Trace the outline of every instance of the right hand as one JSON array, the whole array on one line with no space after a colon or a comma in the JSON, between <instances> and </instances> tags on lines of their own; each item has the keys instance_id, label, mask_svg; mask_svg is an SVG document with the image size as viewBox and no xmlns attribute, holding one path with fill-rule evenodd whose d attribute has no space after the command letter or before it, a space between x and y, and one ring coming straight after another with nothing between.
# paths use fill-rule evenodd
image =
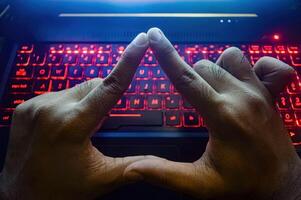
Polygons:
<instances>
[{"instance_id":1,"label":"right hand","mask_svg":"<svg viewBox=\"0 0 301 200\"><path fill-rule=\"evenodd\" d=\"M301 179L301 161L297 155L282 121L274 105L274 99L288 82L289 78L294 74L294 70L287 65L275 59L265 58L257 62L254 69L238 48L230 48L223 53L216 64L207 60L203 60L195 64L194 69L184 62L169 41L159 29L153 28L148 33L151 47L155 54L158 61L177 89L201 114L209 131L210 136L206 151L200 159L192 163L179 163L156 157L135 162L127 167L124 175L129 179L136 180L144 180L181 191L199 198L210 199L220 198L267 199L290 199L288 194L292 195L291 198L297 198L297 194L301 187L301 183L297 181L298 175Z\"/></svg>"}]
</instances>

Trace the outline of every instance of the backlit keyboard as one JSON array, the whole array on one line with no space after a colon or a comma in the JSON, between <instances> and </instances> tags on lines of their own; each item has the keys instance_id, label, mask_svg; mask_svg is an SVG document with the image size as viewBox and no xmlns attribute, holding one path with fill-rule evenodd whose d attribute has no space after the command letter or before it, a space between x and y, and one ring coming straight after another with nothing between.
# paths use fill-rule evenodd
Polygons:
<instances>
[{"instance_id":1,"label":"backlit keyboard","mask_svg":"<svg viewBox=\"0 0 301 200\"><path fill-rule=\"evenodd\" d=\"M52 92L70 88L87 80L98 77L105 78L112 70L118 61L126 46L125 44L25 44L19 46L12 69L0 110L0 126L10 126L12 114L16 106L33 97L48 92ZM122 129L128 127L143 127L147 129L182 130L186 131L204 129L204 125L201 117L191 106L176 90L170 82L158 64L151 50L148 50L138 69L134 79L127 91L110 113L110 116L101 129L107 130ZM281 60L296 68L297 73L293 81L279 97L276 103L282 117L295 145L301 145L301 83L298 74L301 70L301 45L241 45L233 44L229 45L219 44L212 45L208 44L180 44L174 46L186 62L192 64L202 59L208 59L215 62L223 51L230 46L237 46L245 53L254 65L262 56L271 56Z\"/></svg>"}]
</instances>

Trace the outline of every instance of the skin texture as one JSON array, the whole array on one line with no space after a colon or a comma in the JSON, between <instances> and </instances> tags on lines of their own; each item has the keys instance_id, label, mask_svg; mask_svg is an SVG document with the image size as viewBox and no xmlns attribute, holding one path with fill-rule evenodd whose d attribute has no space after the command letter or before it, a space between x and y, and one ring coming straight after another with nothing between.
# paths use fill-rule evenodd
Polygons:
<instances>
[{"instance_id":1,"label":"skin texture","mask_svg":"<svg viewBox=\"0 0 301 200\"><path fill-rule=\"evenodd\" d=\"M179 191L203 199L279 199L288 200L301 198L301 164L280 118L274 107L274 99L285 86L290 78L295 72L287 65L273 58L262 58L253 68L238 48L231 48L225 51L216 63L205 60L198 62L192 68L183 61L161 31L157 27L149 30L148 34L142 33L131 43L113 72L105 79L94 79L71 89L39 96L18 106L14 114L7 157L4 169L0 177L0 199L94 199L128 182L143 180ZM152 156L145 156L118 158L106 157L91 144L90 138L100 126L108 111L112 108L128 87L140 61L149 45L152 48L161 66L177 88L203 116L210 133L210 139L205 153L200 159L192 163L179 163Z\"/></svg>"},{"instance_id":2,"label":"skin texture","mask_svg":"<svg viewBox=\"0 0 301 200\"><path fill-rule=\"evenodd\" d=\"M70 89L58 92L42 95L32 99L18 106L13 116L9 147L4 169L0 179L0 188L2 192L2 199L87 199L91 199L104 194L127 182L122 175L127 165L145 157L110 158L104 155L91 144L90 138L100 126L103 119L120 98L129 85L136 70L148 47L148 40L145 33L141 33L126 49L121 59L110 75L105 79L94 79Z\"/></svg>"},{"instance_id":3,"label":"skin texture","mask_svg":"<svg viewBox=\"0 0 301 200\"><path fill-rule=\"evenodd\" d=\"M274 106L274 99L283 89L295 72L287 65L275 59L266 57L257 62L253 69L240 50L236 48L227 49L215 63L205 60L198 61L192 68L182 60L169 41L159 29L153 28L148 33L151 47L163 69L175 86L194 107L201 113L208 128L210 137L205 153L200 159L192 163L182 163L170 161L162 158L151 158L138 161L128 166L124 175L131 180L143 180L189 194L197 198L210 199L297 199L301 192L300 174L301 168L300 160L293 147L291 141L279 115Z\"/></svg>"}]
</instances>

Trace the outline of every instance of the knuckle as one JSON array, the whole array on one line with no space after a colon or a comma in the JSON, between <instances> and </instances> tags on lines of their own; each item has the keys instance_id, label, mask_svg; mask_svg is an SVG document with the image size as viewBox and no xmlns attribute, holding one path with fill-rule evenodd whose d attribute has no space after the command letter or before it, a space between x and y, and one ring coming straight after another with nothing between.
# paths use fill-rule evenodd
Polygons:
<instances>
[{"instance_id":1,"label":"knuckle","mask_svg":"<svg viewBox=\"0 0 301 200\"><path fill-rule=\"evenodd\" d=\"M263 66L267 66L270 65L270 64L275 62L276 60L277 59L267 56L263 56L265 57L262 57L258 60L256 64Z\"/></svg>"},{"instance_id":2,"label":"knuckle","mask_svg":"<svg viewBox=\"0 0 301 200\"><path fill-rule=\"evenodd\" d=\"M113 74L111 74L108 78L103 81L103 88L105 92L114 95L119 95L125 92L126 88L123 84L120 78L117 77Z\"/></svg>"},{"instance_id":3,"label":"knuckle","mask_svg":"<svg viewBox=\"0 0 301 200\"><path fill-rule=\"evenodd\" d=\"M174 80L174 84L176 88L180 89L184 89L189 88L196 82L196 77L192 72L191 70L185 70L187 69L183 70L183 72L178 75Z\"/></svg>"}]
</instances>

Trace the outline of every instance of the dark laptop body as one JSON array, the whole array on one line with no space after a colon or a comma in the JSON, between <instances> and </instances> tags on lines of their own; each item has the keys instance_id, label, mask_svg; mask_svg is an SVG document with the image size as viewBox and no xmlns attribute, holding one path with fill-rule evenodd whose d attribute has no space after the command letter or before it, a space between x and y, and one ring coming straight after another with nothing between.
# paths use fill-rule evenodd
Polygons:
<instances>
[{"instance_id":1,"label":"dark laptop body","mask_svg":"<svg viewBox=\"0 0 301 200\"><path fill-rule=\"evenodd\" d=\"M267 0L263 1L245 0L222 0L208 1L204 0L184 1L140 1L130 0L126 1L58 0L38 0L16 1L3 1L0 5L0 53L0 70L1 74L0 99L5 95L5 90L16 53L17 45L25 43L91 43L95 42L112 43L129 43L138 32L146 31L153 26L161 28L174 43L204 43L251 44L266 43L275 45L280 44L297 44L301 47L301 6L300 1L292 0ZM114 131L101 131L92 139L94 144L106 154L112 156L121 156L145 154L151 154L178 161L192 162L199 158L205 150L208 135L205 129L194 131L181 130L177 129L153 128L140 126L120 128ZM140 183L124 187L110 195L105 199L187 199L183 196L170 191ZM199 15L192 17L167 17L161 16L151 17L147 15L143 17L131 16L114 17L99 15L109 13L129 14L146 13L177 13L250 14L254 17L246 16L234 17L222 15L211 17ZM8 138L9 128L4 126L0 130L0 167L4 160ZM274 39L275 33L281 37L280 41ZM82 14L94 14L88 17Z\"/></svg>"}]
</instances>

